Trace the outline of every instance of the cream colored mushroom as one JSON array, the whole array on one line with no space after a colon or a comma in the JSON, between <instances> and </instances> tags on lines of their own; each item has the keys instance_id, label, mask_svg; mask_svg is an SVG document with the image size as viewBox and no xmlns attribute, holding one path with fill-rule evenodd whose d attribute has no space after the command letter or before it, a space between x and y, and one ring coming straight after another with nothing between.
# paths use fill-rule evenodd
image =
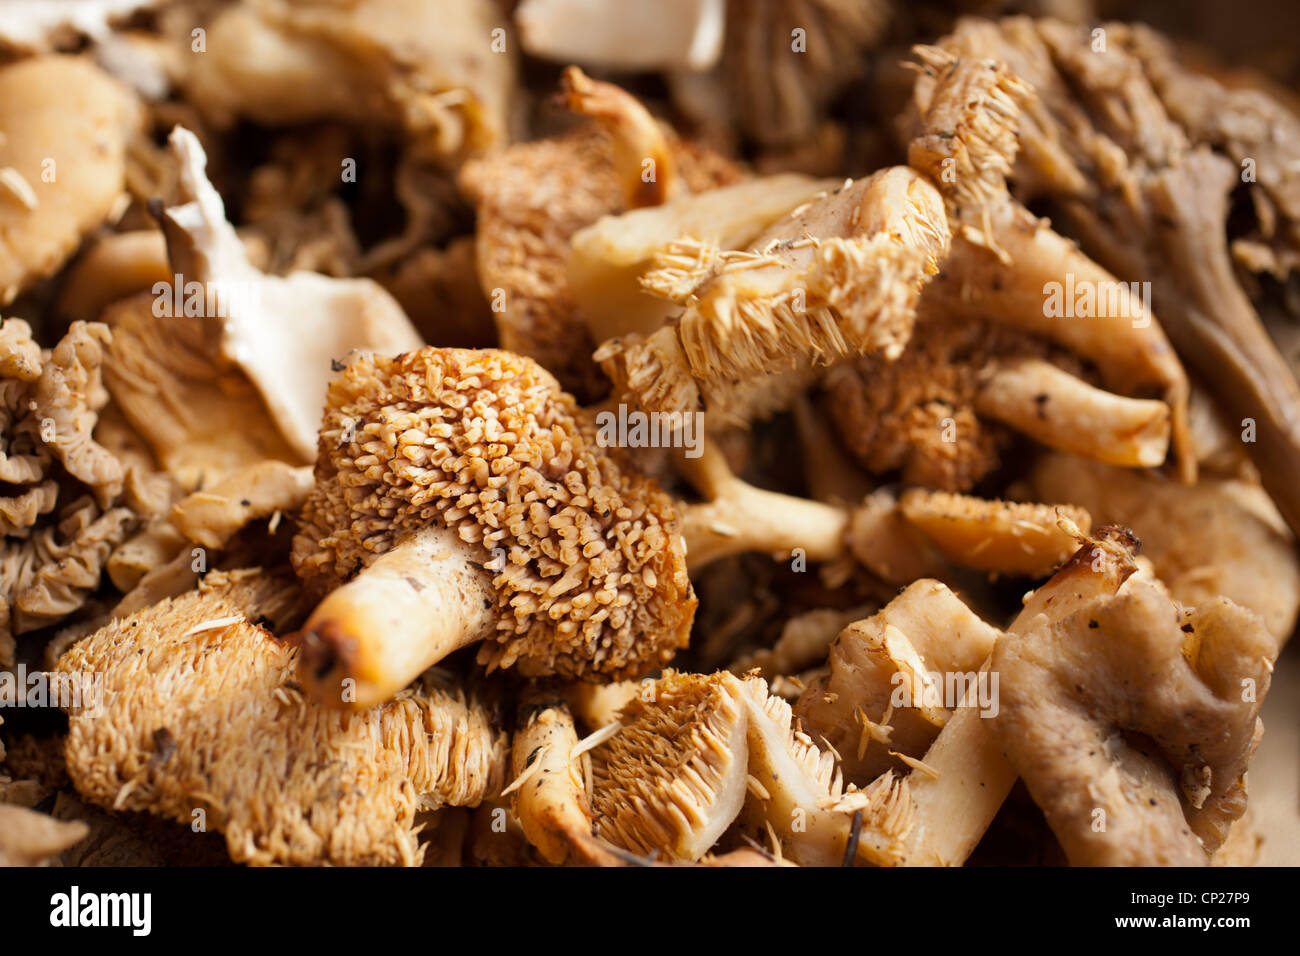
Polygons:
<instances>
[{"instance_id":1,"label":"cream colored mushroom","mask_svg":"<svg viewBox=\"0 0 1300 956\"><path fill-rule=\"evenodd\" d=\"M78 57L53 55L21 60L0 69L0 305L6 305L34 282L53 274L71 256L85 235L100 226L114 212L124 191L126 145L141 117L131 93L88 61Z\"/></svg>"}]
</instances>

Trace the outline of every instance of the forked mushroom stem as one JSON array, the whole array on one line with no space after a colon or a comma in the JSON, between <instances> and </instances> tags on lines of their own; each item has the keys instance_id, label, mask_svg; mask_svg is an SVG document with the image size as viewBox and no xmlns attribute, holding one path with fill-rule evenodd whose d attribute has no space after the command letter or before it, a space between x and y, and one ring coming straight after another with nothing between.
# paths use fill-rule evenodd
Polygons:
<instances>
[{"instance_id":1,"label":"forked mushroom stem","mask_svg":"<svg viewBox=\"0 0 1300 956\"><path fill-rule=\"evenodd\" d=\"M992 365L974 401L977 413L1003 422L1044 445L1116 466L1153 468L1162 465L1167 455L1171 433L1170 408L1162 400L1130 398L1098 389L1047 362L1032 358Z\"/></svg>"},{"instance_id":2,"label":"forked mushroom stem","mask_svg":"<svg viewBox=\"0 0 1300 956\"><path fill-rule=\"evenodd\" d=\"M972 852L1014 785L1017 775L1003 755L975 700L963 701L924 756L923 762L934 774L913 774L909 777L916 823L906 837L902 863L909 866L961 865ZM1137 569L1135 557L1140 543L1126 530L1106 527L1083 541L1078 551L1047 583L1027 597L1022 610L1007 631L1022 634L1042 616L1057 622L1103 596L1114 594ZM981 670L990 668L991 655Z\"/></svg>"},{"instance_id":3,"label":"forked mushroom stem","mask_svg":"<svg viewBox=\"0 0 1300 956\"><path fill-rule=\"evenodd\" d=\"M626 205L632 209L662 204L680 187L673 157L663 130L637 99L615 85L593 80L575 66L568 66L561 76L561 99L568 109L597 120L613 139L615 167L622 185Z\"/></svg>"},{"instance_id":4,"label":"forked mushroom stem","mask_svg":"<svg viewBox=\"0 0 1300 956\"><path fill-rule=\"evenodd\" d=\"M295 636L301 645L299 669L302 688L319 703L343 709L363 710L389 699L449 653L483 638L492 628L496 615L489 575L476 560L477 555L451 531L440 525L410 535L375 560L346 584L328 593Z\"/></svg>"},{"instance_id":5,"label":"forked mushroom stem","mask_svg":"<svg viewBox=\"0 0 1300 956\"><path fill-rule=\"evenodd\" d=\"M687 546L688 570L695 571L717 559L745 552L801 552L808 561L831 561L846 552L845 535L850 517L844 508L757 488L734 476L718 446L707 441L699 459L681 458L682 473L708 501L686 506L681 519L681 530Z\"/></svg>"}]
</instances>

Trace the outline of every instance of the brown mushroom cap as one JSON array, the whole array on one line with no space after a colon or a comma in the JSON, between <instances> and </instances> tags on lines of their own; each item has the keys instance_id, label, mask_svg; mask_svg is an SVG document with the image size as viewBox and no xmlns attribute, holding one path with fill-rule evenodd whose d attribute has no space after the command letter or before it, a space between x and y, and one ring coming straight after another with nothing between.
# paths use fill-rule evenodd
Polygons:
<instances>
[{"instance_id":1,"label":"brown mushroom cap","mask_svg":"<svg viewBox=\"0 0 1300 956\"><path fill-rule=\"evenodd\" d=\"M416 812L445 805L474 805L503 786L507 738L492 726L487 708L432 676L388 703L358 716L331 712L307 702L295 685L297 651L252 621L263 620L276 628L297 614L298 592L291 577L249 570L210 573L198 589L116 620L72 648L59 662L59 676L103 674L102 713L93 707L71 710L66 752L69 773L81 794L106 807L147 810L190 825L201 808L207 828L223 831L233 860L262 864L418 864Z\"/></svg>"},{"instance_id":2,"label":"brown mushroom cap","mask_svg":"<svg viewBox=\"0 0 1300 956\"><path fill-rule=\"evenodd\" d=\"M496 598L497 630L479 654L492 667L520 666L521 671L580 677L633 675L664 661L686 641L695 606L671 498L598 445L595 426L535 361L505 352L428 348L394 358L367 356L354 361L331 385L320 438L316 488L304 507L294 550L295 569L317 595L336 587L409 534L441 521L479 551L485 564L504 554L492 582Z\"/></svg>"}]
</instances>

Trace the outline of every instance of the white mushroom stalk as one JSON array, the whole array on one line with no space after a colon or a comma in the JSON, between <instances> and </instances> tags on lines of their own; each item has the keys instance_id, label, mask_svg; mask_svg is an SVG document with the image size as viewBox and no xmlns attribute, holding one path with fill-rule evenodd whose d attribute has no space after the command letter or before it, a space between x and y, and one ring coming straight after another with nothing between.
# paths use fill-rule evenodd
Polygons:
<instances>
[{"instance_id":1,"label":"white mushroom stalk","mask_svg":"<svg viewBox=\"0 0 1300 956\"><path fill-rule=\"evenodd\" d=\"M666 0L660 4L640 6L612 3L607 0L523 0L514 13L523 46L530 54L559 62L576 62L627 71L683 69L697 71L710 69L721 55L725 21L725 0Z\"/></svg>"},{"instance_id":2,"label":"white mushroom stalk","mask_svg":"<svg viewBox=\"0 0 1300 956\"><path fill-rule=\"evenodd\" d=\"M911 775L911 796L916 825L908 833L899 860L904 866L961 865L975 848L1017 779L974 694L962 701L923 757L927 773ZM1010 634L1021 634L1043 621L1058 621L1102 597L1115 594L1136 569L1136 539L1122 529L1102 528L1092 537L1081 536L1081 548L1049 581L1026 597L1023 609L1006 631ZM981 670L987 672L992 664L986 661Z\"/></svg>"},{"instance_id":3,"label":"white mushroom stalk","mask_svg":"<svg viewBox=\"0 0 1300 956\"><path fill-rule=\"evenodd\" d=\"M1184 371L1145 298L1130 284L1117 279L1011 197L1005 184L1018 148L1016 125L1022 102L1033 96L1026 85L1001 62L989 59L961 58L936 47L917 47L921 64L915 90L917 134L909 146L909 164L929 175L944 193L956 236L941 279L927 286L925 308L967 314L1010 325L1045 337L1094 362L1108 385L1131 394L1153 390L1169 406L1171 442L1183 480L1194 480L1196 466L1187 426L1188 382ZM1075 317L1075 289L1093 296L1084 316ZM1133 410L1112 409L1120 421L1106 424L1106 431L1122 427ZM1053 293L1062 300L1060 309L1050 304ZM1090 397L1080 393L1071 396L1080 402Z\"/></svg>"}]
</instances>

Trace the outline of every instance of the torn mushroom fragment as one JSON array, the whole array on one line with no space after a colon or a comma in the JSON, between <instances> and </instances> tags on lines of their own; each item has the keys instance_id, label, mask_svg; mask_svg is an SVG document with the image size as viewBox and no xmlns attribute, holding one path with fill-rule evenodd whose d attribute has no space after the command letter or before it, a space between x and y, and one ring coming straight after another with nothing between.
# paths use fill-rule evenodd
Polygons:
<instances>
[{"instance_id":1,"label":"torn mushroom fragment","mask_svg":"<svg viewBox=\"0 0 1300 956\"><path fill-rule=\"evenodd\" d=\"M796 372L802 359L806 364L828 364L859 355L880 353L887 359L897 357L910 337L920 290L937 271L950 243L942 196L925 179L907 167L893 167L802 205L762 234L744 251L729 251L686 238L672 244L657 258L657 268L642 279L646 289L682 307L679 317L655 333L606 342L597 355L609 374L648 411L685 412L706 409L725 418L747 420L754 384L772 388L764 379L775 371ZM788 400L808 382L806 376L796 376Z\"/></svg>"},{"instance_id":2,"label":"torn mushroom fragment","mask_svg":"<svg viewBox=\"0 0 1300 956\"><path fill-rule=\"evenodd\" d=\"M1083 505L1101 522L1130 526L1143 538L1143 556L1151 560L1156 575L1182 605L1196 607L1221 595L1260 614L1280 648L1291 636L1300 608L1300 560L1296 554L1294 537L1266 493L1255 482L1202 475L1195 486L1185 486L1151 475L1118 469L1060 454L1042 456L1030 471L1026 484L1031 492Z\"/></svg>"},{"instance_id":3,"label":"torn mushroom fragment","mask_svg":"<svg viewBox=\"0 0 1300 956\"><path fill-rule=\"evenodd\" d=\"M592 750L592 803L598 835L617 846L642 855L654 853L669 860L697 860L709 851L736 817L746 799L748 750L746 741L747 711L741 700L740 682L728 672L706 675L670 672L654 683L649 695L635 697L621 710L617 732Z\"/></svg>"},{"instance_id":4,"label":"torn mushroom fragment","mask_svg":"<svg viewBox=\"0 0 1300 956\"><path fill-rule=\"evenodd\" d=\"M113 212L124 190L127 143L139 121L138 106L127 90L85 58L53 55L20 60L0 69L0 305L6 305L31 284L58 271L88 233L99 227Z\"/></svg>"},{"instance_id":5,"label":"torn mushroom fragment","mask_svg":"<svg viewBox=\"0 0 1300 956\"><path fill-rule=\"evenodd\" d=\"M468 156L488 151L505 140L515 67L506 36L496 37L502 20L491 0L357 0L344 4L302 4L284 0L244 0L223 6L206 25L203 54L187 57L181 86L204 114L225 127L242 117L273 127L332 119L401 133L409 149L423 159L454 165Z\"/></svg>"},{"instance_id":6,"label":"torn mushroom fragment","mask_svg":"<svg viewBox=\"0 0 1300 956\"><path fill-rule=\"evenodd\" d=\"M895 863L913 823L908 778L886 772L862 790L845 786L833 747L823 751L794 724L790 704L770 693L766 681L751 677L742 683L742 696L748 716L749 788L740 822L742 832L759 845L771 844L775 854L804 866L852 865L859 862L885 866Z\"/></svg>"},{"instance_id":7,"label":"torn mushroom fragment","mask_svg":"<svg viewBox=\"0 0 1300 956\"><path fill-rule=\"evenodd\" d=\"M603 449L593 421L537 362L505 352L429 348L392 358L368 356L355 360L330 386L316 469L316 485L302 511L293 555L296 572L321 603L303 627L303 682L317 699L340 702L340 680L356 681L355 706L365 707L388 698L426 668L455 649L483 639L478 659L491 668L517 667L525 675L553 674L588 679L633 676L667 661L686 641L695 606L672 502L653 482L621 464L617 451Z\"/></svg>"},{"instance_id":8,"label":"torn mushroom fragment","mask_svg":"<svg viewBox=\"0 0 1300 956\"><path fill-rule=\"evenodd\" d=\"M944 585L934 580L917 580L874 616L848 625L832 643L827 659L829 672L808 687L793 709L807 733L820 736L840 755L845 776L852 782L864 784L888 770L907 773L905 758L921 759L968 688L977 684L979 671L1001 633L978 617Z\"/></svg>"},{"instance_id":9,"label":"torn mushroom fragment","mask_svg":"<svg viewBox=\"0 0 1300 956\"><path fill-rule=\"evenodd\" d=\"M570 238L603 216L657 203L681 191L701 192L736 181L740 172L723 157L683 142L657 122L635 98L615 86L591 80L574 68L564 73L563 102L593 120L566 135L513 145L493 156L466 164L459 178L461 188L478 210L476 241L479 274L484 294L492 306L502 347L536 359L583 401L596 400L609 385L591 358L594 344L568 286L567 265Z\"/></svg>"},{"instance_id":10,"label":"torn mushroom fragment","mask_svg":"<svg viewBox=\"0 0 1300 956\"><path fill-rule=\"evenodd\" d=\"M1000 711L990 724L1005 754L1026 783L1073 865L1205 865L1245 807L1245 771L1263 728L1256 715L1268 688L1276 644L1257 615L1221 597L1196 608L1180 608L1154 583L1137 580L1113 596L1104 596L1055 621L1041 619L997 644L991 665L1003 678Z\"/></svg>"},{"instance_id":11,"label":"torn mushroom fragment","mask_svg":"<svg viewBox=\"0 0 1300 956\"><path fill-rule=\"evenodd\" d=\"M902 866L961 865L974 849L1015 784L1016 772L1009 764L980 707L977 693L961 701L921 760L925 772L909 776L914 825L907 833L897 859ZM1079 535L1080 548L1043 586L1025 596L1023 608L1008 628L1007 634L1021 634L1045 622L1050 625L1104 597L1115 594L1137 570L1136 553L1139 543L1127 530L1104 526L1092 535ZM986 660L981 672L990 669L991 660Z\"/></svg>"},{"instance_id":12,"label":"torn mushroom fragment","mask_svg":"<svg viewBox=\"0 0 1300 956\"><path fill-rule=\"evenodd\" d=\"M680 308L676 303L648 293L640 280L653 269L656 256L685 236L721 250L746 249L774 222L789 215L790 211L839 185L833 180L817 180L792 173L748 179L699 193L680 193L664 204L604 216L572 235L566 278L575 304L596 343L634 333L651 334Z\"/></svg>"},{"instance_id":13,"label":"torn mushroom fragment","mask_svg":"<svg viewBox=\"0 0 1300 956\"><path fill-rule=\"evenodd\" d=\"M421 347L422 340L396 302L376 283L367 279L336 279L305 271L282 277L265 275L250 265L242 243L226 219L222 199L205 176L206 156L197 138L183 127L174 129L168 142L180 170L181 204L166 207L162 221L171 263L185 287L165 287L155 309L169 316L190 315L195 293L201 314L219 340L222 357L237 366L252 380L288 444L305 461L314 453L321 404L335 364L357 349L393 354Z\"/></svg>"},{"instance_id":14,"label":"torn mushroom fragment","mask_svg":"<svg viewBox=\"0 0 1300 956\"><path fill-rule=\"evenodd\" d=\"M1187 419L1188 382L1179 360L1140 290L1105 270L1012 198L1005 185L1018 149L1016 123L1024 110L1033 111L1031 90L1002 62L974 57L960 58L937 47L918 47L921 65L914 91L916 114L910 118L915 134L909 146L909 162L937 183L948 205L955 238L942 275L927 287L922 306L938 314L996 322L1043 338L1093 364L1106 387L1133 398L1160 398L1168 408L1167 425L1154 405L1125 402L1035 366L988 371L1004 380L993 389L987 381L978 398L987 414L1005 419L1037 438L1079 445L1072 451L1105 454L1110 462L1145 466L1168 442L1185 481L1195 477L1195 459L1190 450ZM1067 409L1066 416L1101 432L1082 439L1069 437L1069 431L1053 430L1010 406L1010 392L1023 392L1029 372L1034 372Z\"/></svg>"},{"instance_id":15,"label":"torn mushroom fragment","mask_svg":"<svg viewBox=\"0 0 1300 956\"><path fill-rule=\"evenodd\" d=\"M77 645L60 660L58 675L71 679L84 672L104 675L102 709L71 709L66 754L69 773L79 792L98 804L118 810L145 810L189 825L201 817L207 828L224 832L232 860L259 864L418 864L422 852L417 839L416 812L443 806L473 806L503 787L507 741L480 702L432 674L393 701L359 716L330 712L304 699L295 682L297 651L268 632L294 618L299 598L291 577L253 570L210 573L198 589L114 621Z\"/></svg>"}]
</instances>

